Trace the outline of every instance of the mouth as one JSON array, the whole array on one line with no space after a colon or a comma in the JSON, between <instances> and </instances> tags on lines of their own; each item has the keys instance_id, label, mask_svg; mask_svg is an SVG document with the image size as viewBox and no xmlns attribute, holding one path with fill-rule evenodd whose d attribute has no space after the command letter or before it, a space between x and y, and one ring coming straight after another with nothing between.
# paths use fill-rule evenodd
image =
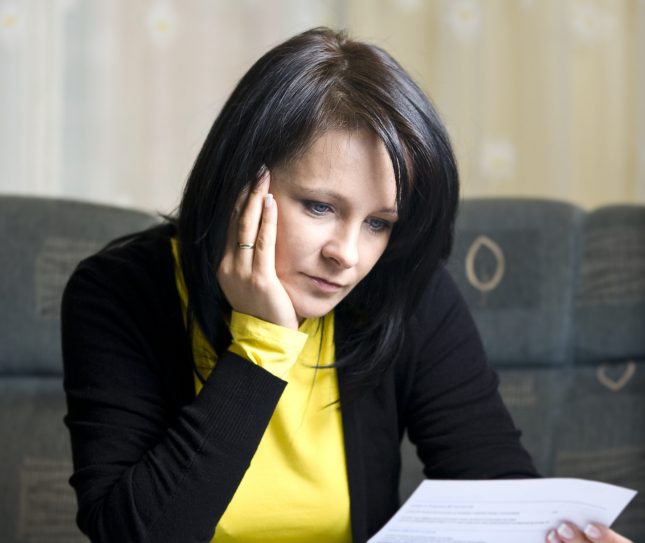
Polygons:
<instances>
[{"instance_id":1,"label":"mouth","mask_svg":"<svg viewBox=\"0 0 645 543\"><path fill-rule=\"evenodd\" d=\"M334 293L340 291L344 286L337 283L332 282L323 278L319 277L312 276L305 274L306 277L320 290L326 293Z\"/></svg>"}]
</instances>

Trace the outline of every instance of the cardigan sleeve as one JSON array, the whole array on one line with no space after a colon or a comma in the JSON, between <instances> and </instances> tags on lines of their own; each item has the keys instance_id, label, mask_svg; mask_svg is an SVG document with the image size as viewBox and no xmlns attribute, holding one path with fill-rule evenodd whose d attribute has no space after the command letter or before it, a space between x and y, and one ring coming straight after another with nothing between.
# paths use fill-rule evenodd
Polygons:
<instances>
[{"instance_id":1,"label":"cardigan sleeve","mask_svg":"<svg viewBox=\"0 0 645 543\"><path fill-rule=\"evenodd\" d=\"M480 479L538 477L529 455L520 443L520 433L516 428L498 392L498 377L487 362L480 337L467 306L452 279L444 269L439 269L422 303L413 330L414 376L407 406L406 419L409 437L416 446L428 478L443 478Z\"/></svg>"},{"instance_id":2,"label":"cardigan sleeve","mask_svg":"<svg viewBox=\"0 0 645 543\"><path fill-rule=\"evenodd\" d=\"M76 491L79 506L77 521L81 529L96 543L117 541L172 542L210 541L215 527L247 469L285 386L284 382L258 366L231 352L223 354L199 395L187 402L172 402L177 395L169 367L181 361L165 360L162 345L172 345L172 335L180 336L183 330L165 326L167 306L160 302L168 297L154 274L144 273L125 258L111 258L98 255L81 264L70 280L64 293L62 309L62 334L65 377L64 381L68 410L65 420L71 435L74 469L70 482Z\"/></svg>"}]
</instances>

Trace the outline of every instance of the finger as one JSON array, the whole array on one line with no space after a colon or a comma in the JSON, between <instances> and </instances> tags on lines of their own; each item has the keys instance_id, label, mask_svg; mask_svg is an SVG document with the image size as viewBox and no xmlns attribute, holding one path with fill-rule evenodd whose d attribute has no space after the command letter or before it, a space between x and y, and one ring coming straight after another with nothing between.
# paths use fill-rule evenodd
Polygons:
<instances>
[{"instance_id":1,"label":"finger","mask_svg":"<svg viewBox=\"0 0 645 543\"><path fill-rule=\"evenodd\" d=\"M246 205L250 191L250 187L245 187L237 197L231 215L227 231L227 252L234 256L238 237L238 230L239 218Z\"/></svg>"},{"instance_id":2,"label":"finger","mask_svg":"<svg viewBox=\"0 0 645 543\"><path fill-rule=\"evenodd\" d=\"M220 270L225 269L232 270L235 266L235 260L238 250L237 246L239 234L239 230L238 226L240 217L246 206L252 192L250 186L246 186L239 194L234 205L227 231L227 237L226 248L220 266ZM267 169L262 169L262 175L258 181L258 185L263 183L264 174Z\"/></svg>"},{"instance_id":3,"label":"finger","mask_svg":"<svg viewBox=\"0 0 645 543\"><path fill-rule=\"evenodd\" d=\"M243 244L255 244L258 233L263 210L263 201L264 197L268 191L269 172L266 170L259 181L249 194L239 216L237 226L237 235L235 241L235 265L243 267L249 270L254 258L254 250L247 248L239 248L238 243Z\"/></svg>"},{"instance_id":4,"label":"finger","mask_svg":"<svg viewBox=\"0 0 645 543\"><path fill-rule=\"evenodd\" d=\"M546 539L546 543L561 543L559 539L555 530L550 530L547 535Z\"/></svg>"},{"instance_id":5,"label":"finger","mask_svg":"<svg viewBox=\"0 0 645 543\"><path fill-rule=\"evenodd\" d=\"M228 224L225 250L219 265L218 274L224 273L226 274L233 270L237 246L238 224L238 218L246 200L248 195L248 190L243 190L242 192L237 198Z\"/></svg>"},{"instance_id":6,"label":"finger","mask_svg":"<svg viewBox=\"0 0 645 543\"><path fill-rule=\"evenodd\" d=\"M547 534L547 543L588 543L589 540L586 537L577 526L569 522L563 522L558 526L557 530L552 530Z\"/></svg>"},{"instance_id":7,"label":"finger","mask_svg":"<svg viewBox=\"0 0 645 543\"><path fill-rule=\"evenodd\" d=\"M589 524L584 528L584 533L589 541L596 543L632 543L630 540L618 534L612 530L600 524Z\"/></svg>"},{"instance_id":8,"label":"finger","mask_svg":"<svg viewBox=\"0 0 645 543\"><path fill-rule=\"evenodd\" d=\"M588 524L583 531L572 523L568 522L563 522L556 530L552 530L547 534L546 543L587 543L591 542L596 543L632 543L630 540L618 534L612 530L600 524Z\"/></svg>"},{"instance_id":9,"label":"finger","mask_svg":"<svg viewBox=\"0 0 645 543\"><path fill-rule=\"evenodd\" d=\"M277 226L277 206L271 193L265 195L263 207L262 218L256 242L256 251L254 263L254 270L261 275L266 277L275 274L275 249Z\"/></svg>"}]
</instances>

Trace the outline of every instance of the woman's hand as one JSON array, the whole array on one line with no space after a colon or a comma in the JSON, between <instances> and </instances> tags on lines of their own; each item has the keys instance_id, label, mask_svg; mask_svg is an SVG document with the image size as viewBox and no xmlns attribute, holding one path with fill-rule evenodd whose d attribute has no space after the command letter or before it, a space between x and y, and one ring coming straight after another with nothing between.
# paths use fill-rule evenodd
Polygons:
<instances>
[{"instance_id":1,"label":"woman's hand","mask_svg":"<svg viewBox=\"0 0 645 543\"><path fill-rule=\"evenodd\" d=\"M255 188L249 192L243 192L238 199L228 230L227 247L218 271L218 281L227 299L234 310L276 324L294 329L298 329L298 319L289 296L277 276L275 269L275 251L277 224L277 206L269 192L270 172L266 169Z\"/></svg>"},{"instance_id":2,"label":"woman's hand","mask_svg":"<svg viewBox=\"0 0 645 543\"><path fill-rule=\"evenodd\" d=\"M546 543L632 543L630 540L620 535L608 528L598 524L589 524L583 530L568 521L560 525L556 530L552 530L547 534Z\"/></svg>"}]
</instances>

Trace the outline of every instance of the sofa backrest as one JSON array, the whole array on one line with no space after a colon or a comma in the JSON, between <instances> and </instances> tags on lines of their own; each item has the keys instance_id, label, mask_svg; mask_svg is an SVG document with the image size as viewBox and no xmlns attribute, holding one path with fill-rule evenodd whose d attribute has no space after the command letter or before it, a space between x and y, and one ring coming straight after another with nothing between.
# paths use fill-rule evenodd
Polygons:
<instances>
[{"instance_id":1,"label":"sofa backrest","mask_svg":"<svg viewBox=\"0 0 645 543\"><path fill-rule=\"evenodd\" d=\"M157 222L154 217L141 212L79 202L32 197L0 196L0 298L3 310L0 316L0 460L0 512L1 540L8 543L45 541L71 543L86 540L75 525L76 499L67 481L72 472L69 436L63 422L65 402L62 386L62 363L59 314L61 294L70 274L81 259L97 251L109 241L124 234L143 229Z\"/></svg>"},{"instance_id":2,"label":"sofa backrest","mask_svg":"<svg viewBox=\"0 0 645 543\"><path fill-rule=\"evenodd\" d=\"M501 392L518 425L525 430L524 442L542 473L549 473L554 444L552 438L559 415L557 408L561 403L564 389L558 378L573 359L573 313L580 241L584 212L578 207L565 203L531 199L476 199L463 202L458 219L455 245L449 268L468 304L480 331L489 360L501 374Z\"/></svg>"}]
</instances>

